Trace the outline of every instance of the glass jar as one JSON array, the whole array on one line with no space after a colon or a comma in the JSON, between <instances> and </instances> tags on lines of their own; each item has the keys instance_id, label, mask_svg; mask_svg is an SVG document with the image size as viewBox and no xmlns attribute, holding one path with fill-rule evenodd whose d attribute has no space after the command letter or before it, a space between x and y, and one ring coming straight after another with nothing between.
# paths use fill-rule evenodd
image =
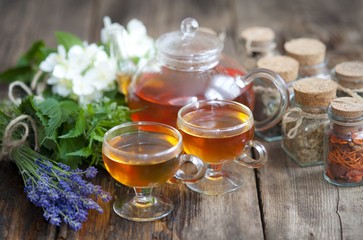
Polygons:
<instances>
[{"instance_id":1,"label":"glass jar","mask_svg":"<svg viewBox=\"0 0 363 240\"><path fill-rule=\"evenodd\" d=\"M325 148L324 159L324 170L323 177L331 184L339 186L357 186L363 184L363 99L361 98L342 97L333 100L328 110L330 122L326 129L326 135L324 144Z\"/></svg>"},{"instance_id":2,"label":"glass jar","mask_svg":"<svg viewBox=\"0 0 363 240\"><path fill-rule=\"evenodd\" d=\"M281 145L283 149L291 159L303 167L308 166L322 164L323 162L323 144L325 133L325 127L329 122L327 112L327 108L331 100L335 99L336 91L336 86L335 81L316 78L306 78L296 82L293 86L295 94L291 103L291 108L289 108L283 117L282 122L282 138Z\"/></svg>"},{"instance_id":3,"label":"glass jar","mask_svg":"<svg viewBox=\"0 0 363 240\"><path fill-rule=\"evenodd\" d=\"M257 63L257 67L269 69L275 72L280 75L285 82L288 88L290 100L293 94L292 86L296 79L298 75L299 63L294 59L290 57L286 56L277 55L275 56L269 56L261 58ZM279 100L279 95L276 89L266 84L263 86L256 86L253 88L255 93L255 104L254 119L259 120L264 119L275 113L278 108ZM269 129L262 131L256 131L256 135L264 140L269 142L274 141L281 140L282 133L281 130L281 120L279 123Z\"/></svg>"},{"instance_id":4,"label":"glass jar","mask_svg":"<svg viewBox=\"0 0 363 240\"><path fill-rule=\"evenodd\" d=\"M255 68L257 65L257 61L263 57L279 55L277 48L276 50L277 45L275 41L275 33L271 28L265 27L255 26L257 27L251 27L247 28L242 31L241 36L244 46L244 52L245 54L244 59L244 63L245 67L249 70Z\"/></svg>"},{"instance_id":5,"label":"glass jar","mask_svg":"<svg viewBox=\"0 0 363 240\"><path fill-rule=\"evenodd\" d=\"M315 77L325 79L331 79L330 72L327 66L326 52L326 48L325 44L320 41L316 39L306 38L299 38L288 41L283 45L287 55L296 59L299 63L299 78Z\"/></svg>"},{"instance_id":6,"label":"glass jar","mask_svg":"<svg viewBox=\"0 0 363 240\"><path fill-rule=\"evenodd\" d=\"M363 96L363 61L348 61L337 64L332 71L332 76L335 81L340 85L338 89L337 96L340 97L348 96L351 97L358 97L358 95Z\"/></svg>"},{"instance_id":7,"label":"glass jar","mask_svg":"<svg viewBox=\"0 0 363 240\"><path fill-rule=\"evenodd\" d=\"M214 99L221 100L232 100L242 103L253 110L255 101L253 87L261 83L255 80L263 79L262 83L268 82L278 90L280 103L274 115L261 121L255 121L255 129L267 129L279 122L288 105L288 94L285 83L277 73L267 69L255 69L247 73L244 68L235 60L222 53L223 47L223 41L216 36L202 31L198 31L198 23L195 19L187 18L181 24L180 30L164 34L157 39L156 44L157 52L156 57L141 68L133 78L128 89L128 105L132 111L131 118L135 121L148 121L161 122L172 126L176 126L177 111L183 106L192 102Z\"/></svg>"}]
</instances>

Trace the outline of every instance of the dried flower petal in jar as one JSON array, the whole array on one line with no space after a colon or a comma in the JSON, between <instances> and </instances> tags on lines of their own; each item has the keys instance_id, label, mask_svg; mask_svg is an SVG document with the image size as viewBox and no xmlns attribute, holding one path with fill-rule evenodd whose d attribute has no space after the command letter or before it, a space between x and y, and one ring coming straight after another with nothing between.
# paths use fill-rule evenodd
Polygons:
<instances>
[{"instance_id":1,"label":"dried flower petal in jar","mask_svg":"<svg viewBox=\"0 0 363 240\"><path fill-rule=\"evenodd\" d=\"M325 44L320 41L316 39L306 38L299 38L297 39L293 39L289 41L284 44L284 48L287 55L296 59L300 63L299 70L299 78L314 77L329 79L331 78L329 71L327 67L327 63L325 58L326 52L326 48Z\"/></svg>"},{"instance_id":2,"label":"dried flower petal in jar","mask_svg":"<svg viewBox=\"0 0 363 240\"><path fill-rule=\"evenodd\" d=\"M282 147L289 157L301 166L306 166L322 164L323 162L323 145L325 133L324 131L329 122L327 114L327 108L332 100L335 98L337 86L333 80L329 80L316 78L305 78L294 83L293 87L295 95L292 100L292 107L288 109L282 120Z\"/></svg>"},{"instance_id":3,"label":"dried flower petal in jar","mask_svg":"<svg viewBox=\"0 0 363 240\"><path fill-rule=\"evenodd\" d=\"M324 156L325 160L324 177L329 183L339 186L355 186L363 184L363 99L361 98L342 97L333 100L329 107L328 112L330 123L326 130L326 135L324 144L325 148L325 152Z\"/></svg>"},{"instance_id":4,"label":"dried flower petal in jar","mask_svg":"<svg viewBox=\"0 0 363 240\"><path fill-rule=\"evenodd\" d=\"M257 67L261 68L265 68L273 71L280 75L285 82L289 91L290 99L293 94L292 86L298 75L299 63L294 59L290 57L286 56L277 55L275 56L269 56L261 58L257 63ZM258 85L259 84L255 84L253 88L255 93L255 108L253 112L255 119L261 121L275 114L278 109L280 103L280 99L278 90L272 86L270 86L266 83ZM272 141L281 140L281 121L273 127L267 130L261 131L256 131L257 135L266 141Z\"/></svg>"}]
</instances>

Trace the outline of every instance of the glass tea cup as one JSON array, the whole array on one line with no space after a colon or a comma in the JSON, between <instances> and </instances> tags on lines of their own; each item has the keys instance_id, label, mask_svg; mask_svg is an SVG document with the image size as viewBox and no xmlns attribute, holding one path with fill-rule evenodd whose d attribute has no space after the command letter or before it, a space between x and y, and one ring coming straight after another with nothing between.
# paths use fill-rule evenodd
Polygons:
<instances>
[{"instance_id":1,"label":"glass tea cup","mask_svg":"<svg viewBox=\"0 0 363 240\"><path fill-rule=\"evenodd\" d=\"M181 108L178 113L177 122L178 130L182 133L184 149L185 153L195 155L208 165L205 176L199 181L194 183L187 183L188 187L197 192L209 195L216 195L234 191L242 185L242 175L235 163L250 168L257 168L263 166L267 159L267 152L264 146L257 141L253 141L254 133L254 120L251 110L246 106L235 101L223 100L204 100L191 103ZM250 148L254 148L257 152L255 160L248 155Z\"/></svg>"},{"instance_id":2,"label":"glass tea cup","mask_svg":"<svg viewBox=\"0 0 363 240\"><path fill-rule=\"evenodd\" d=\"M179 131L172 127L164 124L152 122L132 122L122 124L113 128L106 132L102 148L102 154L104 163L107 170L114 179L126 186L134 188L135 196L122 196L114 203L113 208L118 215L129 220L138 221L150 221L162 218L168 215L173 209L173 203L165 197L152 195L152 189L166 182L170 179L175 178L185 182L192 182L196 181L204 176L205 170L203 162L194 156L183 154L182 137ZM187 163L193 164L197 171L194 175L189 175L181 169L181 166Z\"/></svg>"}]
</instances>

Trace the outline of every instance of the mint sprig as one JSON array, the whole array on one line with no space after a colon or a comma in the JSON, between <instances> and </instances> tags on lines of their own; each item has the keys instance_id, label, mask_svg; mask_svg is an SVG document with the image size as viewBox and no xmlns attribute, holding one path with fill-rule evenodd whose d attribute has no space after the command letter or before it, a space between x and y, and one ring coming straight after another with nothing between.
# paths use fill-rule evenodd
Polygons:
<instances>
[{"instance_id":1,"label":"mint sprig","mask_svg":"<svg viewBox=\"0 0 363 240\"><path fill-rule=\"evenodd\" d=\"M74 168L85 162L91 165L102 165L102 156L101 156L103 136L107 130L123 122L130 121L130 110L125 106L117 104L115 100L107 100L90 104L85 108L70 100L47 98L43 100L39 100L31 96L24 99L19 107L19 111L33 116L37 121L40 146L43 150L50 154L51 158L66 164Z\"/></svg>"}]
</instances>

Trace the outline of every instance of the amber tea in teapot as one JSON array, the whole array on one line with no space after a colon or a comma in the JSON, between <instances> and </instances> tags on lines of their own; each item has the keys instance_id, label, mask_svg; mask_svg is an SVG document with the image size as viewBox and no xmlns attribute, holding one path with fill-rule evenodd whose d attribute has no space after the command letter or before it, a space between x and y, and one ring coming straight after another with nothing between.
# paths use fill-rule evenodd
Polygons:
<instances>
[{"instance_id":1,"label":"amber tea in teapot","mask_svg":"<svg viewBox=\"0 0 363 240\"><path fill-rule=\"evenodd\" d=\"M158 38L156 42L157 53L156 58L148 62L133 78L127 92L128 105L132 111L132 120L137 121L155 121L175 126L178 111L183 105L202 100L231 100L242 103L253 110L254 105L254 97L253 84L257 84L256 79L266 79L272 82L280 94L280 104L276 114L262 122L256 122L255 129L266 129L277 123L286 109L288 100L288 95L284 81L275 73L266 69L255 69L247 74L243 67L237 62L222 53L223 43L218 37L198 30L198 24L195 19L187 18L181 24L181 31L167 33Z\"/></svg>"},{"instance_id":2,"label":"amber tea in teapot","mask_svg":"<svg viewBox=\"0 0 363 240\"><path fill-rule=\"evenodd\" d=\"M170 71L166 68L162 69L160 73L152 73L139 76L137 80L138 85L134 88L133 93L129 95L129 108L136 110L131 116L134 121L144 120L161 122L175 127L175 122L177 113L180 108L185 105L192 102L203 99L213 99L234 100L243 103L252 108L254 104L254 94L250 85L243 88L238 87L235 83L234 77L245 74L239 70L229 68L218 65L214 68L203 73L199 73L198 78L194 72L177 72ZM219 72L223 74L211 77L212 72L217 73Z\"/></svg>"}]
</instances>

